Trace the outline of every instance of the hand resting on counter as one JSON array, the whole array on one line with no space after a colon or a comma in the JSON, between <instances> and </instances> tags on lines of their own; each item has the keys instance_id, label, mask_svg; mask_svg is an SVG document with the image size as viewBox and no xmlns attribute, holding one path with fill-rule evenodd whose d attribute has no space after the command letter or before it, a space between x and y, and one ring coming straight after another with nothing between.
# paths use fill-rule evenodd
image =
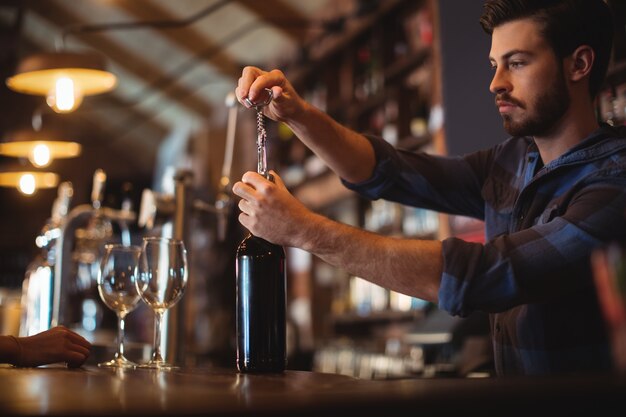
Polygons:
<instances>
[{"instance_id":1,"label":"hand resting on counter","mask_svg":"<svg viewBox=\"0 0 626 417\"><path fill-rule=\"evenodd\" d=\"M8 363L20 367L33 367L60 362L66 362L68 367L80 367L89 356L91 345L88 341L78 334L62 326L58 326L31 336L25 337L0 336L0 363Z\"/></svg>"}]
</instances>

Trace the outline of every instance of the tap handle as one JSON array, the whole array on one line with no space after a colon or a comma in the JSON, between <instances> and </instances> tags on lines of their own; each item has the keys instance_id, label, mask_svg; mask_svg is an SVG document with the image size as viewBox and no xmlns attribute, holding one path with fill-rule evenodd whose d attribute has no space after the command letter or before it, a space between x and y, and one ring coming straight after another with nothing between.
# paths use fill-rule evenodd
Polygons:
<instances>
[{"instance_id":1,"label":"tap handle","mask_svg":"<svg viewBox=\"0 0 626 417\"><path fill-rule=\"evenodd\" d=\"M229 185L231 172L236 129L238 108L236 106L237 101L234 93L232 92L226 96L225 105L229 108L227 126L226 142L223 165L222 168L222 175L221 180L222 188L225 189Z\"/></svg>"},{"instance_id":2,"label":"tap handle","mask_svg":"<svg viewBox=\"0 0 626 417\"><path fill-rule=\"evenodd\" d=\"M52 209L51 218L54 223L59 224L65 217L68 213L71 200L73 193L73 187L71 182L65 181L60 184L58 188L58 193L57 197L53 203Z\"/></svg>"},{"instance_id":3,"label":"tap handle","mask_svg":"<svg viewBox=\"0 0 626 417\"><path fill-rule=\"evenodd\" d=\"M92 204L95 209L101 208L104 196L104 189L106 181L106 173L101 169L97 169L94 174L93 181L92 191L91 196Z\"/></svg>"}]
</instances>

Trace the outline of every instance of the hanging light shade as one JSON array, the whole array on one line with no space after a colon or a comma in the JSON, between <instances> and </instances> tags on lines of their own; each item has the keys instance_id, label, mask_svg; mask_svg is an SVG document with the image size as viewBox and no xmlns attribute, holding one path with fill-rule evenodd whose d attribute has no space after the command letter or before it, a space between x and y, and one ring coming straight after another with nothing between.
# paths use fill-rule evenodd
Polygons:
<instances>
[{"instance_id":1,"label":"hanging light shade","mask_svg":"<svg viewBox=\"0 0 626 417\"><path fill-rule=\"evenodd\" d=\"M37 189L53 188L57 187L59 180L58 174L50 172L28 171L17 171L13 172L0 172L0 186L17 188L21 193L28 195L32 195Z\"/></svg>"},{"instance_id":2,"label":"hanging light shade","mask_svg":"<svg viewBox=\"0 0 626 417\"><path fill-rule=\"evenodd\" d=\"M28 158L33 165L40 168L48 165L55 159L73 158L79 156L82 150L82 146L79 143L65 140L56 132L48 130L37 131L26 129L22 129L8 135L8 139L4 142L0 144L0 155L19 158Z\"/></svg>"},{"instance_id":3,"label":"hanging light shade","mask_svg":"<svg viewBox=\"0 0 626 417\"><path fill-rule=\"evenodd\" d=\"M56 112L65 113L75 110L81 103L84 96L100 94L110 91L114 88L117 82L116 76L105 69L106 65L104 58L100 55L93 53L56 52L52 53L40 53L29 56L19 64L15 75L7 79L6 83L9 88L20 93L45 96L49 106Z\"/></svg>"}]
</instances>

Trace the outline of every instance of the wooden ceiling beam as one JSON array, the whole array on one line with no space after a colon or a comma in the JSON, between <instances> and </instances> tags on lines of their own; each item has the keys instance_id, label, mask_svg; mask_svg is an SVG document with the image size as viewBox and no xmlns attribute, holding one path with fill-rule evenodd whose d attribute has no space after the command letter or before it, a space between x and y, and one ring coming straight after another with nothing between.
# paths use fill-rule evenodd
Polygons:
<instances>
[{"instance_id":1,"label":"wooden ceiling beam","mask_svg":"<svg viewBox=\"0 0 626 417\"><path fill-rule=\"evenodd\" d=\"M163 29L159 29L161 34L174 44L179 46L188 52L193 56L200 56L211 50L219 51L221 49L220 45L207 38L191 25L179 28ZM139 21L149 22L160 21L174 21L181 18L178 18L154 3L146 0L139 2L135 0L117 0L116 6L133 16ZM240 65L223 50L211 57L211 65L217 69L221 74L234 79L238 78L240 70Z\"/></svg>"},{"instance_id":2,"label":"wooden ceiling beam","mask_svg":"<svg viewBox=\"0 0 626 417\"><path fill-rule=\"evenodd\" d=\"M305 43L308 37L307 30L307 23L311 20L283 0L266 0L262 1L252 0L236 0L238 4L246 8L257 15L269 25L274 27L278 30L285 34L299 44Z\"/></svg>"}]
</instances>

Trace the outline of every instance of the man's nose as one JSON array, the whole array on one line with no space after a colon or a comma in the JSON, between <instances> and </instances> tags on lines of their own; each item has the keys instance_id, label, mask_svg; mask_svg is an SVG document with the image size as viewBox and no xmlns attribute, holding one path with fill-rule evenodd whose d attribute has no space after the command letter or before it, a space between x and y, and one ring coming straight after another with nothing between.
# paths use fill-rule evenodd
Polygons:
<instances>
[{"instance_id":1,"label":"man's nose","mask_svg":"<svg viewBox=\"0 0 626 417\"><path fill-rule=\"evenodd\" d=\"M495 94L499 94L511 91L511 84L505 71L500 68L496 68L495 72L489 87L490 91Z\"/></svg>"}]
</instances>

